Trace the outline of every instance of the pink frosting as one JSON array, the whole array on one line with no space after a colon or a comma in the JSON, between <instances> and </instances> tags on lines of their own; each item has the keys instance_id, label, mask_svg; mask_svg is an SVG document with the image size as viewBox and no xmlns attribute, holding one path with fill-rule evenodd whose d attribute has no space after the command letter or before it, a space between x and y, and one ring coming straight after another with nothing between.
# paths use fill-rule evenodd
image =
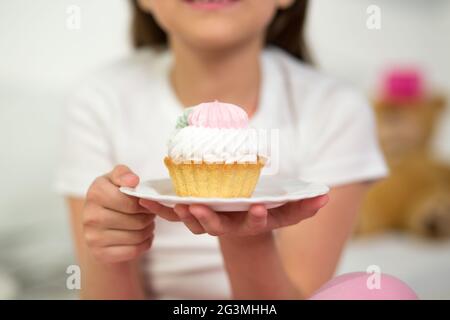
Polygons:
<instances>
[{"instance_id":1,"label":"pink frosting","mask_svg":"<svg viewBox=\"0 0 450 320\"><path fill-rule=\"evenodd\" d=\"M248 115L244 110L236 105L216 101L208 103L203 103L193 108L192 112L189 114L188 121L189 125L200 127L219 128L246 128L248 125Z\"/></svg>"}]
</instances>

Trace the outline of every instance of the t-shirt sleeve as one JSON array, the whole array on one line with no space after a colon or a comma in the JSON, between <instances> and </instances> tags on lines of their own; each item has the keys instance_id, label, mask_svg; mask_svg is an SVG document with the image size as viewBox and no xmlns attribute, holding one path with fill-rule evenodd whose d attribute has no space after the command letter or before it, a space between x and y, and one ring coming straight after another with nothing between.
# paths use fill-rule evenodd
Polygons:
<instances>
[{"instance_id":1,"label":"t-shirt sleeve","mask_svg":"<svg viewBox=\"0 0 450 320\"><path fill-rule=\"evenodd\" d=\"M68 99L63 128L63 136L59 162L54 186L57 192L61 194L80 197L84 197L90 185L95 178L111 170L113 166L112 146L110 130L111 122L111 108L113 103L106 90L99 85L91 84L85 86Z\"/></svg>"},{"instance_id":2,"label":"t-shirt sleeve","mask_svg":"<svg viewBox=\"0 0 450 320\"><path fill-rule=\"evenodd\" d=\"M388 171L377 138L375 119L373 111L366 98L351 88L341 87L331 90L327 97L320 102L320 109L317 105L311 109L307 118L308 123L303 126L301 133L303 141L309 141L305 154L301 155L300 178L305 180L318 182L333 186L363 181L370 181L386 176Z\"/></svg>"}]
</instances>

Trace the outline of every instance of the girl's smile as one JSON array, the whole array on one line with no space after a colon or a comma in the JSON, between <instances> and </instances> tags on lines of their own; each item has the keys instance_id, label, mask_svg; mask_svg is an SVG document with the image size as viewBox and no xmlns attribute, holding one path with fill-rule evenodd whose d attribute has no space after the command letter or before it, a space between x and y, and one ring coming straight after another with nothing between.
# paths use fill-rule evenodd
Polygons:
<instances>
[{"instance_id":1,"label":"girl's smile","mask_svg":"<svg viewBox=\"0 0 450 320\"><path fill-rule=\"evenodd\" d=\"M242 0L182 0L183 2L187 4L191 7L195 9L202 10L217 10L221 9L230 8Z\"/></svg>"}]
</instances>

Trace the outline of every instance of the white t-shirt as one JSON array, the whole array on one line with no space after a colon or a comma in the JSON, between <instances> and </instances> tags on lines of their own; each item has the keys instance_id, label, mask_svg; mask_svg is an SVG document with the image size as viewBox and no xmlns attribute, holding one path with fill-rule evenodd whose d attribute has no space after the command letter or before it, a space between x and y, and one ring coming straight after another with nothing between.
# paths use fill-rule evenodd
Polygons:
<instances>
[{"instance_id":1,"label":"white t-shirt","mask_svg":"<svg viewBox=\"0 0 450 320\"><path fill-rule=\"evenodd\" d=\"M140 176L142 180L168 177L168 173L163 163L163 159L167 152L167 141L183 108L171 88L168 76L172 57L168 51L158 53L149 49L144 49L100 72L70 99L68 108L64 151L56 183L57 190L62 194L83 197L94 178L109 171L117 164L126 164ZM258 110L251 120L251 127L279 130L279 161L278 174L298 177L305 180L325 183L332 186L382 177L387 173L385 164L376 139L374 118L370 107L365 98L353 89L317 72L278 49L270 48L264 51L261 57L262 77L260 101ZM229 298L230 290L218 244L217 238L207 235L194 235L182 224L157 219L154 243L147 255L145 265L150 285L158 298L224 299Z\"/></svg>"}]
</instances>

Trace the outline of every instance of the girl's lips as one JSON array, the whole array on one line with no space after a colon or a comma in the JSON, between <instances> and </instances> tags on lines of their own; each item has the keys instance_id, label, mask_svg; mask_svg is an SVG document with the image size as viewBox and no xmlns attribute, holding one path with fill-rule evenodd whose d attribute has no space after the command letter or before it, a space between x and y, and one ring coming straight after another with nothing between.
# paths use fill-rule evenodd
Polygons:
<instances>
[{"instance_id":1,"label":"girl's lips","mask_svg":"<svg viewBox=\"0 0 450 320\"><path fill-rule=\"evenodd\" d=\"M242 0L184 0L182 1L189 5L194 9L207 10L216 10L226 8L231 6Z\"/></svg>"}]
</instances>

